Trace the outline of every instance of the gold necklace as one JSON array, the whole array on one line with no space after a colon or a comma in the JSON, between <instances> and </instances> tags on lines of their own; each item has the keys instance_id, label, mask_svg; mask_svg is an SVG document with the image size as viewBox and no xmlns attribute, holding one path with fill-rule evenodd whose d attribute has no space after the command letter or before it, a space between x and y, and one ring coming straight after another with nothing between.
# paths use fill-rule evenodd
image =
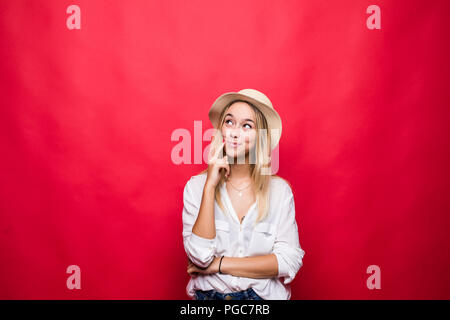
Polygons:
<instances>
[{"instance_id":1,"label":"gold necklace","mask_svg":"<svg viewBox=\"0 0 450 320\"><path fill-rule=\"evenodd\" d=\"M234 186L231 182L232 181L228 181L232 187L238 191L238 194L241 198L243 194L242 195L242 191L248 188L252 183L250 182L245 188L239 189Z\"/></svg>"}]
</instances>

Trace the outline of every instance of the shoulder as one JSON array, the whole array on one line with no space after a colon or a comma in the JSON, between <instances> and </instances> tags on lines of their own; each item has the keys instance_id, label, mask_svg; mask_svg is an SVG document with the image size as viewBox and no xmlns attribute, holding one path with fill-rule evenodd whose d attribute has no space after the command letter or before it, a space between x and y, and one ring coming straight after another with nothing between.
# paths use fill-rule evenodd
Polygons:
<instances>
[{"instance_id":1,"label":"shoulder","mask_svg":"<svg viewBox=\"0 0 450 320\"><path fill-rule=\"evenodd\" d=\"M188 181L186 182L185 186L185 190L188 189L192 192L194 193L203 192L203 188L206 181L207 175L207 171L205 170L203 171L190 177Z\"/></svg>"},{"instance_id":2,"label":"shoulder","mask_svg":"<svg viewBox=\"0 0 450 320\"><path fill-rule=\"evenodd\" d=\"M204 184L206 180L207 176L207 170L205 170L195 175L191 176L190 181L193 181L193 183L199 184L203 183Z\"/></svg>"},{"instance_id":3,"label":"shoulder","mask_svg":"<svg viewBox=\"0 0 450 320\"><path fill-rule=\"evenodd\" d=\"M288 201L294 198L294 195L291 183L287 180L281 177L276 175L272 175L271 183L271 187L269 187L273 190L271 192L277 200L283 202Z\"/></svg>"},{"instance_id":4,"label":"shoulder","mask_svg":"<svg viewBox=\"0 0 450 320\"><path fill-rule=\"evenodd\" d=\"M271 183L277 191L283 191L292 192L292 187L291 183L287 180L277 175L272 175Z\"/></svg>"}]
</instances>

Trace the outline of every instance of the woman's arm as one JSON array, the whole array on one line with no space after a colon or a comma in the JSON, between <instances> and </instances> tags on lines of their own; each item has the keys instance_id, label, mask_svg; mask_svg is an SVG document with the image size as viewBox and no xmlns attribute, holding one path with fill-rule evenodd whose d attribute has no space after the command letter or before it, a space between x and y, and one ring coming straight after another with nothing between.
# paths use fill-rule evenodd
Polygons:
<instances>
[{"instance_id":1,"label":"woman's arm","mask_svg":"<svg viewBox=\"0 0 450 320\"><path fill-rule=\"evenodd\" d=\"M259 279L278 277L278 264L276 256L272 254L265 255L248 257L225 257L222 259L222 263L220 267L220 271L224 274L229 274L238 277L243 277ZM215 257L211 264L205 269L198 268L195 264L191 263L188 264L187 271L190 275L203 274L211 274L219 272L219 267L221 257Z\"/></svg>"},{"instance_id":2,"label":"woman's arm","mask_svg":"<svg viewBox=\"0 0 450 320\"><path fill-rule=\"evenodd\" d=\"M231 275L239 277L256 278L256 279L277 277L278 273L278 264L276 256L273 254L269 254L267 255L256 256L248 257L224 257L222 260L221 269L220 267L222 273Z\"/></svg>"},{"instance_id":3,"label":"woman's arm","mask_svg":"<svg viewBox=\"0 0 450 320\"><path fill-rule=\"evenodd\" d=\"M209 184L205 184L203 191L202 199L197 219L193 226L192 231L195 234L200 237L210 239L214 239L216 236L215 226L214 207L214 196L215 186Z\"/></svg>"},{"instance_id":4,"label":"woman's arm","mask_svg":"<svg viewBox=\"0 0 450 320\"><path fill-rule=\"evenodd\" d=\"M204 238L193 233L192 230L199 213L202 200L199 200L195 193L200 191L193 191L192 186L193 178L190 179L185 187L183 196L184 202L182 218L183 216L183 242L186 253L190 261L202 268L207 267L213 260L215 256L216 244L216 238Z\"/></svg>"},{"instance_id":5,"label":"woman's arm","mask_svg":"<svg viewBox=\"0 0 450 320\"><path fill-rule=\"evenodd\" d=\"M214 208L215 196L215 189L220 179L221 175L220 170L223 169L229 174L229 165L226 157L218 158L220 153L223 152L224 142L222 142L216 152L214 149L210 149L211 154L209 158L209 163L206 182L204 186L201 204L195 224L193 225L192 232L193 233L200 237L208 239L214 239L216 236Z\"/></svg>"}]
</instances>

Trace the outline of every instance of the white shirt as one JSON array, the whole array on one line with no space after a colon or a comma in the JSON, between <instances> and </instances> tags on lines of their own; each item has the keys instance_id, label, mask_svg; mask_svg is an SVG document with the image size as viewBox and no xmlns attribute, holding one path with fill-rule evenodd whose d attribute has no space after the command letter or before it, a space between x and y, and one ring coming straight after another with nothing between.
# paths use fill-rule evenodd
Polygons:
<instances>
[{"instance_id":1,"label":"white shirt","mask_svg":"<svg viewBox=\"0 0 450 320\"><path fill-rule=\"evenodd\" d=\"M183 197L184 204L182 217L183 223L183 240L186 253L192 262L201 268L206 267L211 263L215 256L240 257L275 254L278 262L278 276L273 278L256 279L216 273L208 275L199 274L196 278L191 277L186 289L187 294L194 299L196 290L209 290L214 289L222 293L227 293L244 290L251 288L262 298L268 300L289 300L291 296L290 284L303 264L302 260L305 253L300 246L297 225L295 218L295 207L293 193L288 183L279 177L272 176L270 184L270 205L267 218L253 226L258 214L256 202L250 207L241 224L233 207L227 191L225 182L220 189L222 202L230 214L223 212L216 201L214 206L215 214L216 237L212 239L204 238L192 233L192 228L197 218L202 199L203 190L206 180L207 172L191 177L185 186Z\"/></svg>"}]
</instances>

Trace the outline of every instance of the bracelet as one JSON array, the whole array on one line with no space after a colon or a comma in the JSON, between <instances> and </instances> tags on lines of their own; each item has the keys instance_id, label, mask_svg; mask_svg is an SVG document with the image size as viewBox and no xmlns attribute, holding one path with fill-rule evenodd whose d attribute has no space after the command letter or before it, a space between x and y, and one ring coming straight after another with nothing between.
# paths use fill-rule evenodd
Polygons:
<instances>
[{"instance_id":1,"label":"bracelet","mask_svg":"<svg viewBox=\"0 0 450 320\"><path fill-rule=\"evenodd\" d=\"M224 257L223 255L220 259L219 268L219 274L223 274L221 271L221 264Z\"/></svg>"}]
</instances>

